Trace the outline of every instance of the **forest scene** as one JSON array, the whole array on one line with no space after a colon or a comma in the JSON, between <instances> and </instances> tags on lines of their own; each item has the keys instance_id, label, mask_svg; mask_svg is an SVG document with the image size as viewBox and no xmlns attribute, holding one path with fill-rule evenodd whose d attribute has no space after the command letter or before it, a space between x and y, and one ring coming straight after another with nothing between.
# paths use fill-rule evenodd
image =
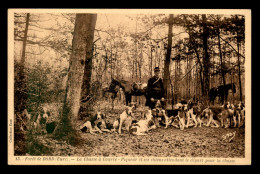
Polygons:
<instances>
[{"instance_id":1,"label":"forest scene","mask_svg":"<svg viewBox=\"0 0 260 174\"><path fill-rule=\"evenodd\" d=\"M14 155L23 156L89 156L118 157L124 156L137 157L202 157L245 158L245 111L243 107L245 103L245 16L238 14L172 14L142 13L138 14L88 13L14 13L14 39L13 43L14 61ZM156 67L159 67L164 90L164 97L161 101L165 103L156 113L146 105L147 95L147 87L149 79L154 76ZM150 111L153 117L160 117L158 113L162 113L164 121L159 120L161 127L154 122L154 127L139 135L131 133L138 130L138 121L147 119ZM124 113L128 114L128 107L131 111L131 121L129 127L123 121L123 128L115 128L116 120L120 125L124 117ZM97 115L102 115L100 120L90 120ZM181 110L178 104L187 109ZM209 117L202 114L209 112ZM201 109L197 112L193 111L197 108ZM193 112L189 116L191 108Z\"/></svg>"}]
</instances>

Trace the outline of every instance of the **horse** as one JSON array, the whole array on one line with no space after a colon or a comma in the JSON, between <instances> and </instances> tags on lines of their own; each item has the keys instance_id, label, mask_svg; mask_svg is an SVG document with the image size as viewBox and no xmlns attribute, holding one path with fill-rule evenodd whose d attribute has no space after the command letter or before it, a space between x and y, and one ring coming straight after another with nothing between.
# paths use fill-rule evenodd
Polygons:
<instances>
[{"instance_id":1,"label":"horse","mask_svg":"<svg viewBox=\"0 0 260 174\"><path fill-rule=\"evenodd\" d=\"M218 93L218 88L216 87L214 87L210 89L209 94L209 99L212 103L214 105L215 98L220 95Z\"/></svg>"},{"instance_id":2,"label":"horse","mask_svg":"<svg viewBox=\"0 0 260 174\"><path fill-rule=\"evenodd\" d=\"M120 80L112 79L111 84L110 83L109 89L110 91L114 91L114 93L115 93L119 92L116 90L122 88L123 91L125 95L125 100L127 107L130 103L131 105L132 96L141 96L146 94L146 92L147 84L146 86L142 84L136 83L135 82L133 83L123 80Z\"/></svg>"},{"instance_id":3,"label":"horse","mask_svg":"<svg viewBox=\"0 0 260 174\"><path fill-rule=\"evenodd\" d=\"M108 87L103 87L102 90L102 97L105 98L106 97L107 99L106 93L110 93L113 95L110 96L112 100L112 103L114 101L116 97L118 92L119 92L120 88L119 86L111 86L111 85ZM112 106L113 108L113 105Z\"/></svg>"},{"instance_id":4,"label":"horse","mask_svg":"<svg viewBox=\"0 0 260 174\"><path fill-rule=\"evenodd\" d=\"M220 98L222 104L224 104L224 100L225 102L227 101L228 93L229 90L232 90L233 93L236 93L236 87L234 83L230 83L232 84L221 85L216 87L211 88L209 92L209 98L213 105L214 105L214 101L217 96Z\"/></svg>"}]
</instances>

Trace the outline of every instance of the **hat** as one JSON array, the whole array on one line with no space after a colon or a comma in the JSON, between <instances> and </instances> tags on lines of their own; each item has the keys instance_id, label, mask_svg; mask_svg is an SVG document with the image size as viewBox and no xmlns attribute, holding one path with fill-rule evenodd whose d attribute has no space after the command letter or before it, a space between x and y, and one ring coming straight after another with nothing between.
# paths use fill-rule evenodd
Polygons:
<instances>
[{"instance_id":1,"label":"hat","mask_svg":"<svg viewBox=\"0 0 260 174\"><path fill-rule=\"evenodd\" d=\"M155 67L154 69L155 73L156 71L160 71L160 68L159 67Z\"/></svg>"}]
</instances>

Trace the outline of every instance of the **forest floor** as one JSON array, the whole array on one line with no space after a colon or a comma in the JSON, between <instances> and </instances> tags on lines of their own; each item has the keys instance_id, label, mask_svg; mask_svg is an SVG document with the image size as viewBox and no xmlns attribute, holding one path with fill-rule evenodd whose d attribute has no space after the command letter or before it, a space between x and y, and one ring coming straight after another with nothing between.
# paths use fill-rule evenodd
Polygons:
<instances>
[{"instance_id":1,"label":"forest floor","mask_svg":"<svg viewBox=\"0 0 260 174\"><path fill-rule=\"evenodd\" d=\"M152 130L145 136L136 136L124 131L120 135L116 132L110 133L105 133L94 135L87 133L80 132L81 142L78 146L71 146L64 142L59 142L51 138L51 135L41 135L37 137L47 146L54 149L51 155L60 156L90 156L95 157L99 156L112 157L126 157L124 156L133 157L210 157L233 158L245 158L245 127L235 128L215 128L203 126L202 127L192 128L193 127L182 130L173 127L169 127L166 129L163 127ZM103 110L99 108L103 112L112 117L117 117L122 111L122 107L116 104L114 110L107 108ZM236 131L235 137L230 143L223 142L221 136L227 134ZM143 107L139 107L134 112L136 120L140 117Z\"/></svg>"}]
</instances>

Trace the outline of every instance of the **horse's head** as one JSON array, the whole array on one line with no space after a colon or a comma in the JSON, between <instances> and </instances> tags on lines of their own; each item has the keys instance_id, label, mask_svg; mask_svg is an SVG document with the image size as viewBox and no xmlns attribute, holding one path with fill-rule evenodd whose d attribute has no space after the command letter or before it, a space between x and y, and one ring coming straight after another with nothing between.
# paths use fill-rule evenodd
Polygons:
<instances>
[{"instance_id":1,"label":"horse's head","mask_svg":"<svg viewBox=\"0 0 260 174\"><path fill-rule=\"evenodd\" d=\"M139 83L138 85L135 81L133 84L133 88L135 92L136 91L140 89Z\"/></svg>"},{"instance_id":2,"label":"horse's head","mask_svg":"<svg viewBox=\"0 0 260 174\"><path fill-rule=\"evenodd\" d=\"M120 88L120 84L117 80L113 79L112 80L109 87L109 91L114 92L118 92Z\"/></svg>"}]
</instances>

